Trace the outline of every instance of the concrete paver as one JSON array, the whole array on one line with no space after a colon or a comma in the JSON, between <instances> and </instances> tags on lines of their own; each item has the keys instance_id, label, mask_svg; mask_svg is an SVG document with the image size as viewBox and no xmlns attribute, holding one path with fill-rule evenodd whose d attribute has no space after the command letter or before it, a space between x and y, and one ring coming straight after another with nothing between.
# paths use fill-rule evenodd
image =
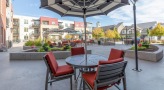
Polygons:
<instances>
[{"instance_id":1,"label":"concrete paver","mask_svg":"<svg viewBox=\"0 0 164 90\"><path fill-rule=\"evenodd\" d=\"M9 60L9 52L12 52L16 50L20 51L22 50L19 44L18 45L13 48L12 48L7 52L0 52L0 90L44 90L45 77L46 73L46 68L45 64L43 60L37 60L31 61L33 60L22 61L18 60L12 61ZM135 60L130 58L126 58L124 59L128 61L127 69L126 67L127 86L127 90L163 90L164 80L164 62L163 58L162 60L158 62L154 62L139 60L139 68L140 68L144 71L140 72L136 72L131 69L135 68ZM91 49L93 54L97 54L101 55L105 57L108 57L111 48L126 49L130 47L130 45L126 46L127 45L104 46L92 45L90 45L89 44L88 49ZM57 81L59 82L54 82L52 86L49 86L49 90L69 90L69 80L67 79L68 80ZM62 60L58 60L56 61L60 64L58 65L64 65L66 61ZM74 90L79 90L77 87L76 83L73 83L74 87ZM118 90L114 87L110 88L107 90ZM163 46L160 46L160 49L163 49ZM122 85L118 85L121 87L122 89Z\"/></svg>"}]
</instances>

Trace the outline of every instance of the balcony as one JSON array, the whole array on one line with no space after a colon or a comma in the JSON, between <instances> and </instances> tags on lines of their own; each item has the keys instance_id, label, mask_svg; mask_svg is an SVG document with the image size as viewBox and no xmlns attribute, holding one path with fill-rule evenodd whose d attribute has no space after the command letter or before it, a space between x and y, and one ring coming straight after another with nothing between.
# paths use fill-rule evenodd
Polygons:
<instances>
[{"instance_id":1,"label":"balcony","mask_svg":"<svg viewBox=\"0 0 164 90\"><path fill-rule=\"evenodd\" d=\"M19 33L17 32L13 32L13 36L19 36Z\"/></svg>"},{"instance_id":2,"label":"balcony","mask_svg":"<svg viewBox=\"0 0 164 90\"><path fill-rule=\"evenodd\" d=\"M32 24L32 27L39 27L41 25L37 24Z\"/></svg>"},{"instance_id":3,"label":"balcony","mask_svg":"<svg viewBox=\"0 0 164 90\"><path fill-rule=\"evenodd\" d=\"M13 26L19 26L19 22L15 22L14 21Z\"/></svg>"},{"instance_id":4,"label":"balcony","mask_svg":"<svg viewBox=\"0 0 164 90\"><path fill-rule=\"evenodd\" d=\"M9 7L10 5L10 4L9 0L6 0L6 7Z\"/></svg>"},{"instance_id":5,"label":"balcony","mask_svg":"<svg viewBox=\"0 0 164 90\"><path fill-rule=\"evenodd\" d=\"M33 33L34 36L39 36L41 34L39 33Z\"/></svg>"}]
</instances>

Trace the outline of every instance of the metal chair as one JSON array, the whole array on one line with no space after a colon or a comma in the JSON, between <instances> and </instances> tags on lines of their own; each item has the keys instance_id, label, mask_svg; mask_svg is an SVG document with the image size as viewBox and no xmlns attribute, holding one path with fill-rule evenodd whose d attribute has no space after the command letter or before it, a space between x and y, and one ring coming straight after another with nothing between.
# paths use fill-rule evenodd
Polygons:
<instances>
[{"instance_id":1,"label":"metal chair","mask_svg":"<svg viewBox=\"0 0 164 90\"><path fill-rule=\"evenodd\" d=\"M44 57L43 55L43 58L46 64L47 68L46 77L45 86L45 90L48 90L48 84L49 82L51 86L53 84L51 83L57 81L70 78L70 90L72 90L72 75L74 75L74 71L72 67L68 65L58 66L58 63L57 63L55 58L52 52L47 53Z\"/></svg>"},{"instance_id":2,"label":"metal chair","mask_svg":"<svg viewBox=\"0 0 164 90\"><path fill-rule=\"evenodd\" d=\"M108 63L105 64L104 62L101 66L100 62L98 68L96 72L84 73L82 74L83 84L83 90L85 90L85 83L89 88L89 90L103 90L108 88L114 86L120 90L122 90L116 85L120 82L121 78L123 82L123 86L124 90L126 90L126 83L125 68L127 64L127 61L121 61L123 62L119 62L110 64L111 63L110 61L108 65Z\"/></svg>"},{"instance_id":3,"label":"metal chair","mask_svg":"<svg viewBox=\"0 0 164 90\"><path fill-rule=\"evenodd\" d=\"M71 48L71 56L83 54L85 54L85 52L84 47L77 47L75 48ZM79 68L74 66L74 73L75 71L74 80L76 80L77 80L80 74L80 71L78 76L77 79L76 78L76 69L77 69Z\"/></svg>"},{"instance_id":4,"label":"metal chair","mask_svg":"<svg viewBox=\"0 0 164 90\"><path fill-rule=\"evenodd\" d=\"M112 48L109 55L108 59L109 61L115 59L121 58L124 57L124 51L122 50L120 50Z\"/></svg>"}]
</instances>

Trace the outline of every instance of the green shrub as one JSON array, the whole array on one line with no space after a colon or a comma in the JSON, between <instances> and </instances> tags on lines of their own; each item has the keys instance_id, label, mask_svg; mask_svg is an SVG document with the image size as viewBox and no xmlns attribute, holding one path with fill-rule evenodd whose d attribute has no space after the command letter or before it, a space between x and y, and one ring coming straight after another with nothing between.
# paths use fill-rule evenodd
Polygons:
<instances>
[{"instance_id":1,"label":"green shrub","mask_svg":"<svg viewBox=\"0 0 164 90\"><path fill-rule=\"evenodd\" d=\"M51 48L51 51L63 51L63 48L53 47L55 48Z\"/></svg>"},{"instance_id":2,"label":"green shrub","mask_svg":"<svg viewBox=\"0 0 164 90\"><path fill-rule=\"evenodd\" d=\"M35 45L34 42L35 41L30 41L30 40L26 42L25 45L26 46L30 46Z\"/></svg>"},{"instance_id":3,"label":"green shrub","mask_svg":"<svg viewBox=\"0 0 164 90\"><path fill-rule=\"evenodd\" d=\"M71 46L69 45L67 45L63 47L63 51L64 50L70 51L71 50Z\"/></svg>"},{"instance_id":4,"label":"green shrub","mask_svg":"<svg viewBox=\"0 0 164 90\"><path fill-rule=\"evenodd\" d=\"M141 47L137 47L138 50L143 50L147 49L147 48L143 46ZM135 46L133 46L129 49L131 50L135 50Z\"/></svg>"},{"instance_id":5,"label":"green shrub","mask_svg":"<svg viewBox=\"0 0 164 90\"><path fill-rule=\"evenodd\" d=\"M45 52L44 48L42 47L41 46L38 50L38 52Z\"/></svg>"}]
</instances>

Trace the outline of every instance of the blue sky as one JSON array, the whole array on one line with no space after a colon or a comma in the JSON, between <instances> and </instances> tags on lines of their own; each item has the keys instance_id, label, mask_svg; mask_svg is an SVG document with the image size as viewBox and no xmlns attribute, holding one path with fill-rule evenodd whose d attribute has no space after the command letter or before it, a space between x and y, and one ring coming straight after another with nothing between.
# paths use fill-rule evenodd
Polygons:
<instances>
[{"instance_id":1,"label":"blue sky","mask_svg":"<svg viewBox=\"0 0 164 90\"><path fill-rule=\"evenodd\" d=\"M49 10L44 9L40 9L40 0L13 0L13 4L14 12L15 15L22 15L38 17L43 16L47 16L56 18L65 20L82 21L84 20L82 18L70 17L62 17L57 14L56 13ZM164 11L163 13L164 8L163 5L164 1L162 0L139 0L137 3L137 23L140 23L154 21L164 22ZM94 27L96 25L94 24L98 21L100 22L102 26L114 24L116 24L120 22L124 22L125 25L131 25L133 22L133 16L132 5L127 5L129 6L125 6L118 9L109 13L107 16L95 16L87 18L87 22L92 22Z\"/></svg>"}]
</instances>

